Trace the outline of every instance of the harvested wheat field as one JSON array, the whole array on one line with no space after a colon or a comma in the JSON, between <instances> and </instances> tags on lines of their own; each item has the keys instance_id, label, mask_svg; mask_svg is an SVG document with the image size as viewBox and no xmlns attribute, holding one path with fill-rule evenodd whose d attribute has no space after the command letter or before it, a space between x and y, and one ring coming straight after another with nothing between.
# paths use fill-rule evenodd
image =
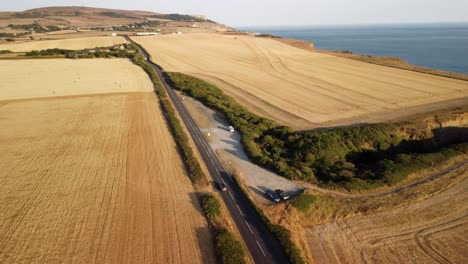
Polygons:
<instances>
[{"instance_id":1,"label":"harvested wheat field","mask_svg":"<svg viewBox=\"0 0 468 264\"><path fill-rule=\"evenodd\" d=\"M160 109L154 93L122 93L109 95L98 95L13 101L0 101L0 232L0 259L5 263L197 263L213 261L202 258L206 255L203 246L210 243L208 227L193 194L193 190Z\"/></svg>"},{"instance_id":2,"label":"harvested wheat field","mask_svg":"<svg viewBox=\"0 0 468 264\"><path fill-rule=\"evenodd\" d=\"M468 103L468 82L393 68L381 66L300 49L269 39L246 36L232 36L216 34L187 34L185 35L168 35L153 37L133 37L136 41L143 45L153 56L153 60L166 70L185 73L205 80L214 84L256 113L266 116L297 129L305 129L323 126L344 125L349 123L383 121L398 117L396 113L407 115L414 111L418 112L422 110L410 108L453 99L467 97L462 103ZM452 102L437 107L453 106Z\"/></svg>"},{"instance_id":3,"label":"harvested wheat field","mask_svg":"<svg viewBox=\"0 0 468 264\"><path fill-rule=\"evenodd\" d=\"M126 59L82 59L78 60L60 59L42 59L40 60L0 60L0 100L16 99L40 97L62 96L105 93L115 92L144 91L153 91L153 86L146 74L142 69Z\"/></svg>"},{"instance_id":4,"label":"harvested wheat field","mask_svg":"<svg viewBox=\"0 0 468 264\"><path fill-rule=\"evenodd\" d=\"M15 52L26 52L34 50L42 50L56 48L62 49L77 50L88 48L105 47L112 46L116 44L122 44L128 42L122 37L118 37L105 36L101 37L96 37L78 38L70 39L48 40L35 41L12 44L0 44L0 50L9 50Z\"/></svg>"},{"instance_id":5,"label":"harvested wheat field","mask_svg":"<svg viewBox=\"0 0 468 264\"><path fill-rule=\"evenodd\" d=\"M361 216L316 226L306 229L307 240L315 263L425 263L466 263L468 255L468 177L462 182L424 201L386 212L365 216ZM467 173L466 169L461 173Z\"/></svg>"}]
</instances>

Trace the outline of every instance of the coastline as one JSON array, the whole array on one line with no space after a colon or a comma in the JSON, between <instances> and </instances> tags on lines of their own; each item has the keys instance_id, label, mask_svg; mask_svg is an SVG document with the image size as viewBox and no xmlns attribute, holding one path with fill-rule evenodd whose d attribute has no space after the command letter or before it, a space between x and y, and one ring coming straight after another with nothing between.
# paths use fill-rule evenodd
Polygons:
<instances>
[{"instance_id":1,"label":"coastline","mask_svg":"<svg viewBox=\"0 0 468 264\"><path fill-rule=\"evenodd\" d=\"M247 33L256 37L267 38L301 49L312 52L316 52L329 55L350 59L377 65L395 68L443 77L461 80L468 81L468 74L446 71L412 64L400 58L394 57L378 56L354 53L349 51L335 51L315 48L315 44L313 42L292 38L286 38L269 34L261 34Z\"/></svg>"}]
</instances>

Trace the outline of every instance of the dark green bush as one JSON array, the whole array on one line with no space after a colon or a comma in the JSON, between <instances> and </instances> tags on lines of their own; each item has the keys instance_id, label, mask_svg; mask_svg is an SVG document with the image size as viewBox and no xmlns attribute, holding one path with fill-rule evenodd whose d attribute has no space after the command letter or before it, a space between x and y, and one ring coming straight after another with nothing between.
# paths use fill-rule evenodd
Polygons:
<instances>
[{"instance_id":1,"label":"dark green bush","mask_svg":"<svg viewBox=\"0 0 468 264\"><path fill-rule=\"evenodd\" d=\"M274 122L250 112L239 104L232 98L226 95L218 88L211 84L193 77L178 73L167 73L167 78L175 88L202 102L203 104L224 114L226 118L242 135L241 141L247 154L252 161L289 179L301 180L330 187L339 187L351 190L361 190L378 187L385 184L392 185L404 180L408 175L427 165L440 164L453 155L436 155L444 147L454 148L458 143L464 143L463 139L455 139L443 146L435 140L413 140L409 141L400 135L400 128L411 124L403 123L396 124L392 123L375 124L325 130L317 130L305 132L294 132L290 128L278 125ZM400 154L406 154L410 156L410 161L401 160ZM468 130L459 131L459 135L466 135ZM456 155L462 153L458 151Z\"/></svg>"},{"instance_id":2,"label":"dark green bush","mask_svg":"<svg viewBox=\"0 0 468 264\"><path fill-rule=\"evenodd\" d=\"M299 210L303 212L306 212L312 204L316 201L316 197L314 195L306 194L302 194L293 199L292 206Z\"/></svg>"},{"instance_id":3,"label":"dark green bush","mask_svg":"<svg viewBox=\"0 0 468 264\"><path fill-rule=\"evenodd\" d=\"M246 263L246 254L242 245L232 233L225 229L219 231L215 238L215 243L216 251L219 256L221 263L226 264L241 264Z\"/></svg>"},{"instance_id":4,"label":"dark green bush","mask_svg":"<svg viewBox=\"0 0 468 264\"><path fill-rule=\"evenodd\" d=\"M212 195L207 195L201 196L201 201L202 207L206 216L210 219L214 219L218 218L221 214L221 207L218 199Z\"/></svg>"}]
</instances>

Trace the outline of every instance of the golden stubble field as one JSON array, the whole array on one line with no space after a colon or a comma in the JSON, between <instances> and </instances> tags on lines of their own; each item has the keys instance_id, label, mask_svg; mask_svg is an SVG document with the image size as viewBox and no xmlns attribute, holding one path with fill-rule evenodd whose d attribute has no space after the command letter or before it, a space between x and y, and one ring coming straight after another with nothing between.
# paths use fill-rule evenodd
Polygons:
<instances>
[{"instance_id":1,"label":"golden stubble field","mask_svg":"<svg viewBox=\"0 0 468 264\"><path fill-rule=\"evenodd\" d=\"M53 60L0 61L0 182L0 263L210 263L214 261L209 229L164 118L150 80L142 70L127 60L116 59L102 60Z\"/></svg>"},{"instance_id":2,"label":"golden stubble field","mask_svg":"<svg viewBox=\"0 0 468 264\"><path fill-rule=\"evenodd\" d=\"M6 263L201 263L203 254L199 247L210 241L207 224L197 204L191 184L185 172L174 142L164 120L154 93L127 93L129 94L98 95L34 100L0 101L0 235L0 259Z\"/></svg>"},{"instance_id":3,"label":"golden stubble field","mask_svg":"<svg viewBox=\"0 0 468 264\"><path fill-rule=\"evenodd\" d=\"M33 41L29 42L1 44L0 46L0 50L9 50L15 52L26 52L34 50L42 50L56 48L62 49L79 50L89 48L103 47L114 46L112 45L127 43L127 41L123 37L99 36L97 37L89 37L69 39L45 40L37 41Z\"/></svg>"},{"instance_id":4,"label":"golden stubble field","mask_svg":"<svg viewBox=\"0 0 468 264\"><path fill-rule=\"evenodd\" d=\"M402 116L410 115L412 111L420 113L422 109L413 107L426 106L432 109L429 104L468 96L468 82L381 66L299 49L270 39L258 38L247 36L231 36L215 34L187 34L185 35L167 35L152 37L133 37L136 41L144 46L152 55L154 61L162 66L165 70L185 73L205 80L214 84L256 113L266 116L297 129L306 129L323 126L345 125L355 123L384 121ZM437 107L451 106L451 102Z\"/></svg>"},{"instance_id":5,"label":"golden stubble field","mask_svg":"<svg viewBox=\"0 0 468 264\"><path fill-rule=\"evenodd\" d=\"M146 73L127 59L82 59L78 60L62 59L42 59L40 60L0 60L0 100L19 99L26 98L47 97L77 95L133 91L137 92L148 91L152 91L154 88Z\"/></svg>"},{"instance_id":6,"label":"golden stubble field","mask_svg":"<svg viewBox=\"0 0 468 264\"><path fill-rule=\"evenodd\" d=\"M468 239L468 178L465 178L462 182L430 198L410 205L384 212L364 216L360 216L306 228L305 233L314 263L399 263L466 263ZM459 173L468 173L466 168Z\"/></svg>"}]
</instances>

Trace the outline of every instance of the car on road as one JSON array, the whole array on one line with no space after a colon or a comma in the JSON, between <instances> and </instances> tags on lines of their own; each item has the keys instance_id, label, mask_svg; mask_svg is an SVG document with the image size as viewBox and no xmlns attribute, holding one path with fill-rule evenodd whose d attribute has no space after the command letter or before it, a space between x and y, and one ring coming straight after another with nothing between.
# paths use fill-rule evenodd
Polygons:
<instances>
[{"instance_id":1,"label":"car on road","mask_svg":"<svg viewBox=\"0 0 468 264\"><path fill-rule=\"evenodd\" d=\"M276 196L276 193L271 190L266 190L265 193L265 197L275 202L279 202L281 201L280 196L279 198L277 194Z\"/></svg>"},{"instance_id":2,"label":"car on road","mask_svg":"<svg viewBox=\"0 0 468 264\"><path fill-rule=\"evenodd\" d=\"M281 200L285 200L289 199L289 195L284 191L280 189L276 189L274 192Z\"/></svg>"},{"instance_id":3,"label":"car on road","mask_svg":"<svg viewBox=\"0 0 468 264\"><path fill-rule=\"evenodd\" d=\"M235 130L233 126L229 126L229 130L232 134Z\"/></svg>"},{"instance_id":4,"label":"car on road","mask_svg":"<svg viewBox=\"0 0 468 264\"><path fill-rule=\"evenodd\" d=\"M214 183L216 188L220 191L227 191L227 187L224 183L215 181Z\"/></svg>"}]
</instances>

